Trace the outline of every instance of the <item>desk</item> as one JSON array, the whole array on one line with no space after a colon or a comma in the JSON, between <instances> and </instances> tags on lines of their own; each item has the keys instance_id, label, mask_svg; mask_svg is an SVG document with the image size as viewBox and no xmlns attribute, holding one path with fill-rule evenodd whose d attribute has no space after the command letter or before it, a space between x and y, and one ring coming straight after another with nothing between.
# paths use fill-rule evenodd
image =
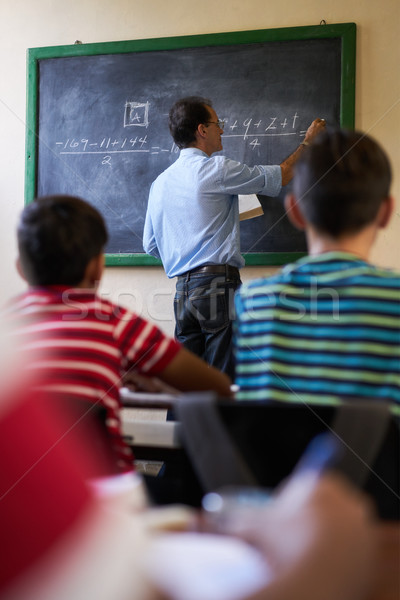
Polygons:
<instances>
[{"instance_id":1,"label":"desk","mask_svg":"<svg viewBox=\"0 0 400 600\"><path fill-rule=\"evenodd\" d=\"M127 443L133 447L143 447L158 449L176 449L181 447L178 434L179 430L179 423L172 421L166 421L166 410L158 409L151 411L144 409L138 409L126 407L121 410L121 417L122 431ZM137 455L136 449L135 454Z\"/></svg>"},{"instance_id":2,"label":"desk","mask_svg":"<svg viewBox=\"0 0 400 600\"><path fill-rule=\"evenodd\" d=\"M179 423L166 420L168 409L173 408L176 397L170 394L154 394L133 392L123 387L121 391L121 399L123 406L121 410L121 422L123 434L128 444L133 447L136 459L145 458L152 460L164 460L174 451L181 448L179 437Z\"/></svg>"},{"instance_id":3,"label":"desk","mask_svg":"<svg viewBox=\"0 0 400 600\"><path fill-rule=\"evenodd\" d=\"M258 577L254 570L257 560L255 556L247 555L245 547L235 548L235 540L230 541L228 547L224 549L224 558L219 569L214 568L220 559L218 552L218 541L224 546L226 538L221 536L215 540L204 539L205 550L201 541L201 535L190 538L188 542L175 533L173 538L167 538L167 542L156 539L151 552L150 579L158 584L159 589L168 592L179 591L172 597L190 599L199 598L198 591L206 582L207 584L215 578L215 586L220 588L221 598L231 597L230 593L226 593L232 579L236 577L235 568L240 572L238 583L244 584L244 597L250 591ZM367 593L358 600L399 600L400 594L399 566L400 558L400 527L398 523L377 524L377 551L374 578ZM233 547L239 554L234 551L226 561L226 555ZM266 577L266 588L268 588L268 571ZM154 569L155 560L159 568ZM268 591L263 598L268 599ZM257 574L263 578L259 569ZM236 599L236 594L229 590ZM205 591L203 598L208 597ZM243 572L243 564L247 565ZM250 578L245 577L250 573Z\"/></svg>"},{"instance_id":4,"label":"desk","mask_svg":"<svg viewBox=\"0 0 400 600\"><path fill-rule=\"evenodd\" d=\"M176 465L185 465L185 471L180 466L178 472L182 478L187 477L187 459L180 444L179 435L179 423L172 421L167 421L167 414L169 409L173 408L176 398L173 394L133 392L124 387L121 391L121 399L123 406L121 410L121 425L124 438L133 451L135 459L135 467L141 474L152 476L157 475L162 467L168 463L170 472L171 468L176 469ZM163 496L159 496L158 491L153 490L153 499L159 498L160 503Z\"/></svg>"},{"instance_id":5,"label":"desk","mask_svg":"<svg viewBox=\"0 0 400 600\"><path fill-rule=\"evenodd\" d=\"M120 396L123 406L129 407L155 409L160 408L166 409L173 408L177 396L173 394L161 393L134 392L125 387L120 389Z\"/></svg>"},{"instance_id":6,"label":"desk","mask_svg":"<svg viewBox=\"0 0 400 600\"><path fill-rule=\"evenodd\" d=\"M182 449L179 439L179 423L172 421L166 421L167 411L174 406L177 397L167 394L150 394L131 392L125 389L121 394L123 404L122 415L122 423L124 434L130 436L131 441L136 457L151 460L166 460L173 455L177 456ZM372 590L364 600L400 600L400 524L396 522L385 521L380 523L377 528L377 544L376 575Z\"/></svg>"},{"instance_id":7,"label":"desk","mask_svg":"<svg viewBox=\"0 0 400 600\"><path fill-rule=\"evenodd\" d=\"M144 475L149 475L146 480L150 495L155 504L186 504L198 507L203 493L185 451L180 442L180 423L167 419L168 410L173 408L177 398L174 394L132 392L124 388L121 392L121 399L123 407L121 411L121 422L123 435L127 442L132 448L135 459L136 468ZM163 466L163 474L162 478L154 477L159 471Z\"/></svg>"}]
</instances>

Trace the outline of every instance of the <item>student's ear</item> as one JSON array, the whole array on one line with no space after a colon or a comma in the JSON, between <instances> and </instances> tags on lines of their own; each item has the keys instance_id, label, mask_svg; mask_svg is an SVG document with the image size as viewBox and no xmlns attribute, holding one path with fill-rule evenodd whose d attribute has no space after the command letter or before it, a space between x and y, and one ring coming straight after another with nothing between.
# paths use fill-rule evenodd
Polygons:
<instances>
[{"instance_id":1,"label":"student's ear","mask_svg":"<svg viewBox=\"0 0 400 600\"><path fill-rule=\"evenodd\" d=\"M294 194L290 193L286 195L284 203L286 213L290 221L297 229L302 230L306 229L306 222L301 212L299 204Z\"/></svg>"},{"instance_id":2,"label":"student's ear","mask_svg":"<svg viewBox=\"0 0 400 600\"><path fill-rule=\"evenodd\" d=\"M23 268L21 262L19 255L16 260L16 268L19 275L20 275L23 280L27 281Z\"/></svg>"},{"instance_id":3,"label":"student's ear","mask_svg":"<svg viewBox=\"0 0 400 600\"><path fill-rule=\"evenodd\" d=\"M379 228L385 228L388 224L391 218L394 208L394 200L392 196L388 196L390 197L385 198L382 203L378 213L378 224Z\"/></svg>"},{"instance_id":4,"label":"student's ear","mask_svg":"<svg viewBox=\"0 0 400 600\"><path fill-rule=\"evenodd\" d=\"M92 287L96 286L101 279L103 273L104 267L104 254L100 254L92 258L89 262L86 268L84 281L87 286Z\"/></svg>"}]
</instances>

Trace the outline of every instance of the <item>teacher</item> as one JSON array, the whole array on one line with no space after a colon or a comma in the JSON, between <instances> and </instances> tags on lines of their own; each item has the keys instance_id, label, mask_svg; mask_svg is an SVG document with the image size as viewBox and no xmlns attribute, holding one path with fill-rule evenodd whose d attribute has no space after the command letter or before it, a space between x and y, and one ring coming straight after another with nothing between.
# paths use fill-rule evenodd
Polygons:
<instances>
[{"instance_id":1,"label":"teacher","mask_svg":"<svg viewBox=\"0 0 400 600\"><path fill-rule=\"evenodd\" d=\"M233 295L241 283L239 269L245 264L240 249L238 194L259 194L276 197L292 177L293 167L302 150L326 125L322 118L313 121L299 147L280 165L250 167L220 155L211 156L222 149L223 122L219 120L210 100L200 97L187 97L176 102L169 112L169 128L175 143L181 151L178 159L153 182L150 191L144 229L143 247L146 252L160 258L168 278L177 277L174 311L176 323L175 337L187 348L233 378L234 374L234 362L232 350Z\"/></svg>"}]
</instances>

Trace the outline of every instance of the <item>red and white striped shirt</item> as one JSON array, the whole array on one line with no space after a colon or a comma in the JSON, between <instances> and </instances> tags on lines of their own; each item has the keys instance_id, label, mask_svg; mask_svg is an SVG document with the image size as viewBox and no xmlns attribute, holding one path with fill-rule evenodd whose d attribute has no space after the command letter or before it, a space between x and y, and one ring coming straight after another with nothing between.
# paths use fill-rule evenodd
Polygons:
<instances>
[{"instance_id":1,"label":"red and white striped shirt","mask_svg":"<svg viewBox=\"0 0 400 600\"><path fill-rule=\"evenodd\" d=\"M176 355L180 347L176 341L165 336L158 328L127 309L102 299L91 290L74 289L56 286L43 288L32 288L14 300L6 311L7 320L16 320L12 325L20 340L22 366L38 378L38 386L46 391L78 398L105 407L107 415L106 424L118 448L118 466L121 471L132 470L132 455L128 446L123 442L120 423L120 401L121 373L131 370L152 376L162 371Z\"/></svg>"}]
</instances>

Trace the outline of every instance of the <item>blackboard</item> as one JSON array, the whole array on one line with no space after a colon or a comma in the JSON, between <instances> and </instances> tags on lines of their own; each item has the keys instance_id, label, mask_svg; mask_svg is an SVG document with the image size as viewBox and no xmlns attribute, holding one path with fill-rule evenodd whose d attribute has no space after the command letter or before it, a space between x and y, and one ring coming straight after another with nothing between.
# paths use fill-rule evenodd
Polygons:
<instances>
[{"instance_id":1,"label":"blackboard","mask_svg":"<svg viewBox=\"0 0 400 600\"><path fill-rule=\"evenodd\" d=\"M106 219L110 235L106 258L108 265L139 265L160 263L143 252L142 235L149 189L152 181L177 158L178 152L168 131L168 112L175 100L187 95L202 95L210 98L219 117L225 121L224 155L248 164L279 164L297 147L311 121L317 117L324 117L329 125L354 126L355 24L345 24L214 34L194 36L29 49L28 54L28 112L26 172L26 203L38 195L64 193L81 196L96 206ZM288 188L284 188L279 198L261 198L264 216L241 223L241 247L247 264L281 264L306 252L304 236L292 228L284 214L283 198Z\"/></svg>"}]
</instances>

